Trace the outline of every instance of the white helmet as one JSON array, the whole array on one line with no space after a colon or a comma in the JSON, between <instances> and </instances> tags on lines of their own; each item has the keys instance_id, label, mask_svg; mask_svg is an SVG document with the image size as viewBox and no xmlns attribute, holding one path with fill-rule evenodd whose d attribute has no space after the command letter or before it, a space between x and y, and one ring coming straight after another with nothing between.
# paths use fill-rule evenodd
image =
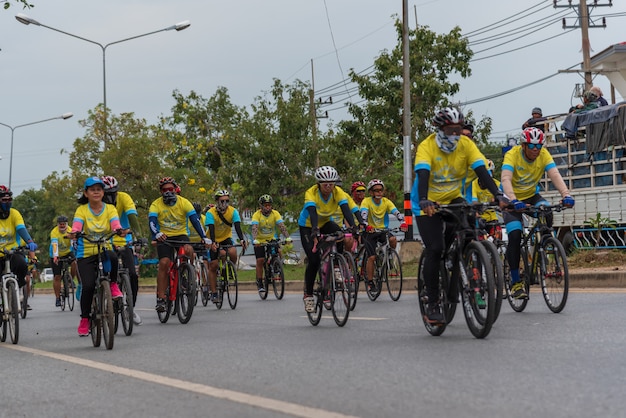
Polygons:
<instances>
[{"instance_id":1,"label":"white helmet","mask_svg":"<svg viewBox=\"0 0 626 418\"><path fill-rule=\"evenodd\" d=\"M334 167L328 166L322 166L317 168L315 172L315 177L318 182L335 182L339 181L339 177L338 173Z\"/></svg>"},{"instance_id":2,"label":"white helmet","mask_svg":"<svg viewBox=\"0 0 626 418\"><path fill-rule=\"evenodd\" d=\"M374 186L381 185L384 190L385 186L382 180L377 179L373 179L368 183L367 190L370 191Z\"/></svg>"}]
</instances>

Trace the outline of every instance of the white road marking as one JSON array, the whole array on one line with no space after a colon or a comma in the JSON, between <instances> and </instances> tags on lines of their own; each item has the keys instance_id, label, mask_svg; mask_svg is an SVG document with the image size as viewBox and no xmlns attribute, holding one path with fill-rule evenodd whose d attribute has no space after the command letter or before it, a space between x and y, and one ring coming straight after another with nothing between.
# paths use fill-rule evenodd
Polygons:
<instances>
[{"instance_id":1,"label":"white road marking","mask_svg":"<svg viewBox=\"0 0 626 418\"><path fill-rule=\"evenodd\" d=\"M234 402L298 417L309 418L325 417L334 418L357 418L352 416L339 413L268 398L220 388L172 378L155 374L94 361L17 345L3 345L1 347L75 364L148 382L154 384L158 384L215 398L223 399Z\"/></svg>"}]
</instances>

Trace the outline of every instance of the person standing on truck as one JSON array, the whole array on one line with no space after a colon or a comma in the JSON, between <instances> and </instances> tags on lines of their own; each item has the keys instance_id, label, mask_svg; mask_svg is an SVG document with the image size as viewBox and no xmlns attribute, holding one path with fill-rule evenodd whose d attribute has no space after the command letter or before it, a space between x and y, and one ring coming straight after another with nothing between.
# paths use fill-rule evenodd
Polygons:
<instances>
[{"instance_id":1,"label":"person standing on truck","mask_svg":"<svg viewBox=\"0 0 626 418\"><path fill-rule=\"evenodd\" d=\"M538 107L534 107L531 112L531 116L522 126L522 130L531 127L535 127L539 129L543 132L545 132L545 128L543 122L547 119L542 116L542 110Z\"/></svg>"},{"instance_id":2,"label":"person standing on truck","mask_svg":"<svg viewBox=\"0 0 626 418\"><path fill-rule=\"evenodd\" d=\"M511 212L504 212L503 218L508 236L508 244L506 252L507 261L510 268L512 297L516 299L528 299L524 285L520 279L519 267L520 257L520 247L522 235L522 215L521 211L529 205L550 205L537 191L539 182L545 171L562 198L562 204L568 207L573 207L575 202L560 174L548 150L544 148L544 133L539 129L531 127L523 130L521 145L515 146L505 154L501 174L501 186L505 196L509 199L515 211ZM552 225L552 218L551 214L547 218L548 227Z\"/></svg>"},{"instance_id":3,"label":"person standing on truck","mask_svg":"<svg viewBox=\"0 0 626 418\"><path fill-rule=\"evenodd\" d=\"M597 100L599 107L605 106L609 105L608 104L607 100L603 97L603 93L599 86L593 86L588 90L591 92L595 94L598 98Z\"/></svg>"}]
</instances>

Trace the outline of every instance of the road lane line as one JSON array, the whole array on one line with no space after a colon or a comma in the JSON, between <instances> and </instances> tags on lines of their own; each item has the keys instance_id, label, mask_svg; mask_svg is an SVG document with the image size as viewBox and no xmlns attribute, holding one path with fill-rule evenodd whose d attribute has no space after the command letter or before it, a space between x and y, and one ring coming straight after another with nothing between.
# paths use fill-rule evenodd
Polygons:
<instances>
[{"instance_id":1,"label":"road lane line","mask_svg":"<svg viewBox=\"0 0 626 418\"><path fill-rule=\"evenodd\" d=\"M386 320L389 318L379 317L359 317L349 316L349 320L353 320L374 321L381 321ZM330 316L329 316L324 317L323 315L322 319L330 320L334 320L334 318ZM301 318L308 318L308 316L301 316Z\"/></svg>"},{"instance_id":2,"label":"road lane line","mask_svg":"<svg viewBox=\"0 0 626 418\"><path fill-rule=\"evenodd\" d=\"M185 391L191 392L215 398L223 399L242 404L278 412L296 417L311 418L323 417L336 418L357 418L352 416L339 413L268 398L220 388L141 371L57 353L16 345L3 345L1 347L75 364L124 376Z\"/></svg>"}]
</instances>

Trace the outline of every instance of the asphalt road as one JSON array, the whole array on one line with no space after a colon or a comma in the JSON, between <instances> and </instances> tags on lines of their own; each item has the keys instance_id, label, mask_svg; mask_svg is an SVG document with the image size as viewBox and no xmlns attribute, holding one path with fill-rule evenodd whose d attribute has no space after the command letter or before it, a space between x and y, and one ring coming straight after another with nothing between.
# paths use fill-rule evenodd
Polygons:
<instances>
[{"instance_id":1,"label":"asphalt road","mask_svg":"<svg viewBox=\"0 0 626 418\"><path fill-rule=\"evenodd\" d=\"M113 350L92 347L91 339L77 337L78 308L73 312L59 312L51 295L36 295L27 319L21 321L20 344L0 343L3 389L0 393L0 416L93 417L131 416L136 417L279 417L283 416L436 417L586 417L622 417L626 409L625 378L626 372L624 310L626 294L620 290L586 292L572 291L563 314L550 314L539 292L533 293L525 313L514 313L506 303L490 335L484 341L472 338L459 309L456 318L440 338L428 335L417 315L416 293L406 293L394 304L384 292L379 300L371 303L363 293L345 328L338 328L327 310L317 328L308 323L299 294L289 292L281 302L270 296L263 302L253 293L242 294L236 309L197 306L190 323L183 325L174 317L166 324L158 323L152 295L140 294L138 306L145 323L129 337L117 334Z\"/></svg>"}]
</instances>

